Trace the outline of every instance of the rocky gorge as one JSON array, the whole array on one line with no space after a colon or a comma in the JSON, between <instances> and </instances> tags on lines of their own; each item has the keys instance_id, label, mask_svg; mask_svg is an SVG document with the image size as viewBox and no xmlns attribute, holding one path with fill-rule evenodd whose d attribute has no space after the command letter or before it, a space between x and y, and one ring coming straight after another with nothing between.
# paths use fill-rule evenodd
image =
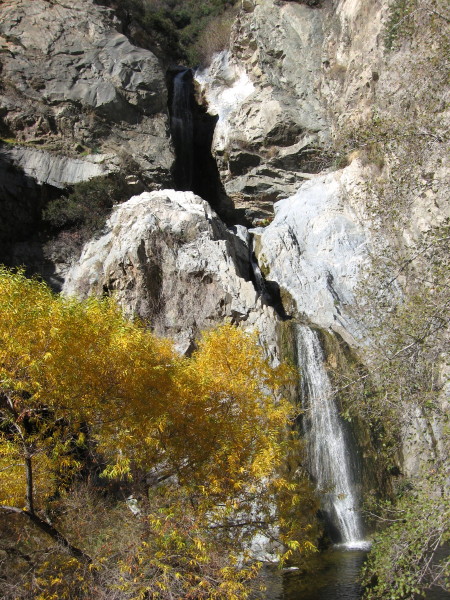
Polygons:
<instances>
[{"instance_id":1,"label":"rocky gorge","mask_svg":"<svg viewBox=\"0 0 450 600\"><path fill-rule=\"evenodd\" d=\"M209 64L190 70L192 95L188 101L191 153L196 159L197 183L188 185L177 176L179 153L173 132L176 67L147 48L141 48L112 9L92 0L6 0L0 4L0 261L9 266L26 266L64 294L80 297L113 295L128 315L143 318L156 333L172 338L181 353L191 354L200 332L224 321L257 334L272 364L287 360L299 365L304 383L317 376L317 365L308 367L307 345L322 367L317 393L300 381L290 395L306 409L298 424L308 441L315 427L312 405L315 394L332 395L345 444L350 484L356 499L347 513L359 513L367 497L391 497L407 480L421 485L430 469L448 468L448 308L448 242L449 236L448 165L448 8L440 0L324 0L320 1L242 0L231 29L229 46L211 57ZM77 229L51 226L45 216L50 204L98 178L119 178L124 186L100 228L73 247L67 243ZM312 480L330 497L321 508L332 541L361 542L371 528L360 526L349 533L332 515L341 496L349 496L330 475L320 473L314 441L308 467ZM318 458L335 472L331 458Z\"/></svg>"}]
</instances>

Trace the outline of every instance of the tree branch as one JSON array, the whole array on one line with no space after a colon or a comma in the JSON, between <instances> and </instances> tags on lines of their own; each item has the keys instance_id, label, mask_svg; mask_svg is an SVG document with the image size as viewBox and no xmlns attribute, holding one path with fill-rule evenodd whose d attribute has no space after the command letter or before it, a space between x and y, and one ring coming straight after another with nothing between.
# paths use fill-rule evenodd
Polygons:
<instances>
[{"instance_id":1,"label":"tree branch","mask_svg":"<svg viewBox=\"0 0 450 600\"><path fill-rule=\"evenodd\" d=\"M207 529L220 529L237 528L241 527L250 526L250 525L254 526L269 527L269 523L266 521L255 521L249 520L247 521L236 522L232 522L221 524L213 524L208 526Z\"/></svg>"},{"instance_id":2,"label":"tree branch","mask_svg":"<svg viewBox=\"0 0 450 600\"><path fill-rule=\"evenodd\" d=\"M32 458L27 448L25 458L26 483L26 499L28 511L34 515L34 509L33 486L33 481Z\"/></svg>"},{"instance_id":3,"label":"tree branch","mask_svg":"<svg viewBox=\"0 0 450 600\"><path fill-rule=\"evenodd\" d=\"M11 512L27 516L29 520L33 522L38 528L64 547L71 555L80 560L87 563L91 563L92 561L91 557L78 548L72 545L63 534L54 527L29 510L22 510L16 507L0 505L0 510L3 510L7 512Z\"/></svg>"}]
</instances>

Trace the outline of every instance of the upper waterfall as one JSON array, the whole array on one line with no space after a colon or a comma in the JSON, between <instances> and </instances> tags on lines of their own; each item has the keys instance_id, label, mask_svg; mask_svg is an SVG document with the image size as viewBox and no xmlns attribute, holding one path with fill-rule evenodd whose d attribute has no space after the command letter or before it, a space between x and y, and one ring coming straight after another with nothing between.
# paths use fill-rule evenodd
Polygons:
<instances>
[{"instance_id":1,"label":"upper waterfall","mask_svg":"<svg viewBox=\"0 0 450 600\"><path fill-rule=\"evenodd\" d=\"M311 473L316 480L318 489L323 493L323 508L332 524L337 529L344 544L351 546L360 545L363 539L362 525L358 510L358 503L351 466L348 447L339 414L333 398L333 389L324 365L324 355L317 334L306 326L297 326L297 338L298 360L302 375L302 391L303 401L307 408L306 424L308 444L308 450Z\"/></svg>"},{"instance_id":2,"label":"upper waterfall","mask_svg":"<svg viewBox=\"0 0 450 600\"><path fill-rule=\"evenodd\" d=\"M169 104L171 136L175 154L175 163L173 169L173 174L175 189L182 191L192 191L208 202L226 222L233 221L232 212L233 207L223 190L216 162L211 153L211 147L217 122L219 116L208 113L208 106L195 94L194 72L191 68L181 67L174 67L168 71L169 78L173 77L169 86Z\"/></svg>"},{"instance_id":3,"label":"upper waterfall","mask_svg":"<svg viewBox=\"0 0 450 600\"><path fill-rule=\"evenodd\" d=\"M187 68L177 73L173 80L173 90L171 106L171 129L172 139L175 151L176 159L174 175L178 189L186 191L192 189L193 172L193 158L194 128L192 107L191 104L193 95L192 70Z\"/></svg>"}]
</instances>

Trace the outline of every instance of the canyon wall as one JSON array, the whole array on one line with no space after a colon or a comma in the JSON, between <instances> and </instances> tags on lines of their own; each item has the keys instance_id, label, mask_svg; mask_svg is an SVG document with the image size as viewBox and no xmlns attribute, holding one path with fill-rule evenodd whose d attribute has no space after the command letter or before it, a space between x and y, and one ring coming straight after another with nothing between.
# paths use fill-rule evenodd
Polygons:
<instances>
[{"instance_id":1,"label":"canyon wall","mask_svg":"<svg viewBox=\"0 0 450 600\"><path fill-rule=\"evenodd\" d=\"M50 234L41 227L41 213L52 194L93 177L119 173L145 191L115 208L104 229L85 245L80 257L66 257L64 266L56 265L65 292L83 297L89 294L114 294L129 314L138 314L162 334L173 337L181 351L190 353L200 330L227 320L257 331L272 361L296 355L291 324L299 322L332 337L361 368L372 368L379 303L370 304L368 296L388 283L391 305L397 306L428 267L416 260L413 275L401 266L415 256L425 256L423 237L428 231L442 231L450 215L445 180L448 175L448 105L444 102L446 56L439 56L446 16L426 1L412 17L407 14L395 19L394 2L361 0L302 2L275 0L243 0L231 34L230 46L195 73L197 101L212 115L218 116L212 147L226 197L234 203L236 218L225 225L205 201L187 191L172 191L174 157L169 134L166 75L152 52L132 46L112 11L87 0L74 0L69 8L62 0L5 1L0 8L1 73L0 104L1 130L0 167L2 171L0 210L7 215L0 230L7 248L3 253L12 265L33 260ZM403 438L401 467L407 475L417 473L422 457L432 459L446 450L441 422L415 405L410 411ZM445 357L439 350L435 387L439 392L439 412L447 411ZM435 293L423 281L423 294Z\"/></svg>"}]
</instances>

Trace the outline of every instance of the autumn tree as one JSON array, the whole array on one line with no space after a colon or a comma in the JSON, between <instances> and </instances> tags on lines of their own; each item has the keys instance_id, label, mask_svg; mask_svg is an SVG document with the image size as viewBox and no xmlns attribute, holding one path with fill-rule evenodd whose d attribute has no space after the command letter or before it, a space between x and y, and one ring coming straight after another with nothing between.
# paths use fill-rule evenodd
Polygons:
<instances>
[{"instance_id":1,"label":"autumn tree","mask_svg":"<svg viewBox=\"0 0 450 600\"><path fill-rule=\"evenodd\" d=\"M28 534L0 549L17 565L22 561L28 574L21 597L58 598L108 597L127 598L246 598L248 581L257 572L245 550L257 531L277 540L278 551L288 556L312 552L315 533L311 523L317 505L302 475L296 457L298 442L290 430L290 405L280 397L280 389L292 374L287 367L271 368L253 337L229 325L207 333L190 359L176 355L170 342L156 337L140 323L127 321L111 299L79 301L54 295L43 283L0 269L0 514L9 518L6 538L12 540L20 527ZM129 511L118 489L134 494L139 502L136 516ZM95 502L98 507L86 516L84 508ZM92 462L101 473L101 479L92 476ZM120 532L112 526L120 514ZM83 492L84 501L74 501ZM48 539L55 543L49 550Z\"/></svg>"}]
</instances>

